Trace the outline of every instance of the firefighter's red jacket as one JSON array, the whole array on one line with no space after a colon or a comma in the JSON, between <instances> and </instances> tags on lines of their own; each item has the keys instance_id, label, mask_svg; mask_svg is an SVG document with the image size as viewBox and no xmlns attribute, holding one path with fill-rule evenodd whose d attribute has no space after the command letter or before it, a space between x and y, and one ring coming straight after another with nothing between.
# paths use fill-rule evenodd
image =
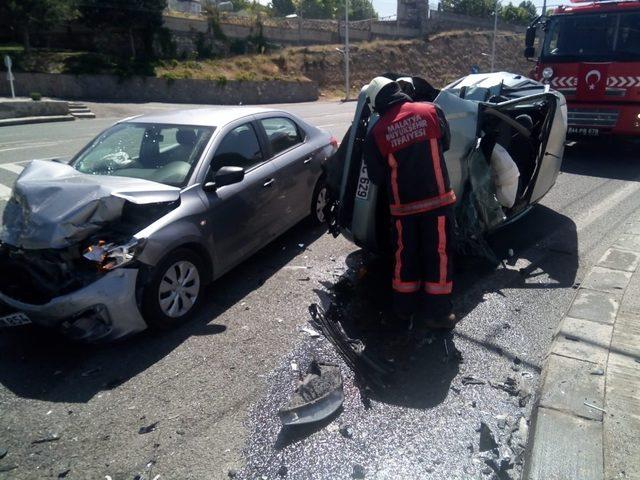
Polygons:
<instances>
[{"instance_id":1,"label":"firefighter's red jacket","mask_svg":"<svg viewBox=\"0 0 640 480\"><path fill-rule=\"evenodd\" d=\"M377 185L386 184L389 190L390 208L392 216L404 216L429 212L454 203L456 199L455 194L451 188L443 154L449 147L449 128L443 112L433 103L404 102L391 106L381 117L371 130L365 141L364 155L370 181Z\"/></svg>"}]
</instances>

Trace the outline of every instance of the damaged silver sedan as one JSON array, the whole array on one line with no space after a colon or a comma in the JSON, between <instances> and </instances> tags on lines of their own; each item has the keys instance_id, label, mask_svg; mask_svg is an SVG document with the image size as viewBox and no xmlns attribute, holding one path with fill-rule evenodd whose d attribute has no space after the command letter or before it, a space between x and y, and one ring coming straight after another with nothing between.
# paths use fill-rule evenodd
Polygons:
<instances>
[{"instance_id":1,"label":"damaged silver sedan","mask_svg":"<svg viewBox=\"0 0 640 480\"><path fill-rule=\"evenodd\" d=\"M463 253L476 254L497 262L484 241L484 235L526 214L555 184L563 158L567 128L567 110L565 96L540 83L522 76L504 73L469 75L438 91L420 77L403 77L410 85L411 94L416 101L431 101L439 105L445 113L451 129L451 147L445 154L451 185L458 199L456 206L457 249ZM358 245L370 251L384 253L389 247L389 215L384 191L369 182L363 155L363 145L366 134L377 121L377 116L369 107L364 87L359 97L354 120L337 153L326 166L330 195L333 199L328 220L334 235L341 233Z\"/></svg>"},{"instance_id":2,"label":"damaged silver sedan","mask_svg":"<svg viewBox=\"0 0 640 480\"><path fill-rule=\"evenodd\" d=\"M254 108L237 108L220 110L204 109L179 111L135 117L118 123L98 136L72 159L70 164L33 160L20 175L4 212L0 248L0 301L18 311L11 318L24 317L40 325L57 328L76 340L93 341L113 340L152 327L167 328L191 318L202 298L203 285L219 277L305 217L321 223L326 192L322 175L322 164L337 149L335 138L286 112Z\"/></svg>"}]
</instances>

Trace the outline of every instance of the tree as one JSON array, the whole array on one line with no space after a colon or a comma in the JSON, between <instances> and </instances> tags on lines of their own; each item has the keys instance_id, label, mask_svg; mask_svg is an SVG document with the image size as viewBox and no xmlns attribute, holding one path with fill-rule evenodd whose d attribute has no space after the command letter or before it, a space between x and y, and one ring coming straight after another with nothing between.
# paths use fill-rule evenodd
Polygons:
<instances>
[{"instance_id":1,"label":"tree","mask_svg":"<svg viewBox=\"0 0 640 480\"><path fill-rule=\"evenodd\" d=\"M349 20L357 21L358 20L377 19L378 15L370 0L349 0ZM337 8L336 18L344 18L344 0L340 0L339 4Z\"/></svg>"},{"instance_id":2,"label":"tree","mask_svg":"<svg viewBox=\"0 0 640 480\"><path fill-rule=\"evenodd\" d=\"M495 0L443 0L442 5L443 11L478 17L484 17L486 18L492 16L495 8Z\"/></svg>"},{"instance_id":3,"label":"tree","mask_svg":"<svg viewBox=\"0 0 640 480\"><path fill-rule=\"evenodd\" d=\"M535 6L531 1L525 0L518 5L517 7L512 4L507 5L500 10L500 17L504 22L522 25L528 25L537 17L537 11Z\"/></svg>"},{"instance_id":4,"label":"tree","mask_svg":"<svg viewBox=\"0 0 640 480\"><path fill-rule=\"evenodd\" d=\"M443 0L441 4L443 11L450 12L477 17L488 18L492 17L496 6L495 0ZM498 5L498 14L500 19L505 22L514 24L527 25L537 16L535 4L528 0L524 0L517 6L510 3L505 5Z\"/></svg>"},{"instance_id":5,"label":"tree","mask_svg":"<svg viewBox=\"0 0 640 480\"><path fill-rule=\"evenodd\" d=\"M318 19L331 19L335 18L337 10L337 4L335 0L300 0L299 5L299 13L303 18Z\"/></svg>"},{"instance_id":6,"label":"tree","mask_svg":"<svg viewBox=\"0 0 640 480\"><path fill-rule=\"evenodd\" d=\"M534 3L529 0L525 0L520 3L519 8L523 10L524 17L522 18L528 21L525 23L530 23L538 16L537 9Z\"/></svg>"},{"instance_id":7,"label":"tree","mask_svg":"<svg viewBox=\"0 0 640 480\"><path fill-rule=\"evenodd\" d=\"M135 32L139 33L143 40L144 50L143 55L148 58L153 56L153 42L155 35L161 30L163 23L162 15L168 0L82 0L81 11L84 19L88 25L107 33L121 31L127 33L129 40L131 58L138 58L141 52L137 52L135 42Z\"/></svg>"},{"instance_id":8,"label":"tree","mask_svg":"<svg viewBox=\"0 0 640 480\"><path fill-rule=\"evenodd\" d=\"M76 8L74 0L5 0L0 3L0 15L8 20L9 27L13 30L21 35L25 51L30 51L31 45L31 34L36 30L46 30L70 20L76 17L78 13Z\"/></svg>"},{"instance_id":9,"label":"tree","mask_svg":"<svg viewBox=\"0 0 640 480\"><path fill-rule=\"evenodd\" d=\"M296 12L296 7L292 0L272 0L271 4L275 15L282 17L292 14Z\"/></svg>"}]
</instances>

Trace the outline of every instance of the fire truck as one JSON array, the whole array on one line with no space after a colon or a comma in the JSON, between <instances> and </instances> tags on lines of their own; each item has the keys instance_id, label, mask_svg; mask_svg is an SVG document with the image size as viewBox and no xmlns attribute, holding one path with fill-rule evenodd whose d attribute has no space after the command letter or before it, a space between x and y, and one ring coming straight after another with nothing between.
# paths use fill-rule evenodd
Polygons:
<instances>
[{"instance_id":1,"label":"fire truck","mask_svg":"<svg viewBox=\"0 0 640 480\"><path fill-rule=\"evenodd\" d=\"M596 1L586 4L578 4L579 0L572 0L574 5L557 7L552 14L539 17L527 28L525 55L528 59L536 58L536 44L540 51L532 76L564 94L567 100L569 136L601 136L605 135L640 138L640 1Z\"/></svg>"}]
</instances>

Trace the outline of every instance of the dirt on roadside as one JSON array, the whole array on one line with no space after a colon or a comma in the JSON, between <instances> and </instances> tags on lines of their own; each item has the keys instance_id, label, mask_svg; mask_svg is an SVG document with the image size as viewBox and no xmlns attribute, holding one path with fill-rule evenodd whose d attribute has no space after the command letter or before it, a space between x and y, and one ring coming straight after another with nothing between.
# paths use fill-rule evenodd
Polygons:
<instances>
[{"instance_id":1,"label":"dirt on roadside","mask_svg":"<svg viewBox=\"0 0 640 480\"><path fill-rule=\"evenodd\" d=\"M384 72L396 72L422 76L430 81L435 87L441 87L453 80L470 73L472 66L478 66L480 71L489 71L492 47L492 32L456 31L433 35L427 40L379 41L356 43L350 47L352 89L356 91L373 77ZM174 78L204 78L221 82L236 80L295 80L310 79L318 82L324 97L344 96L344 70L343 55L337 50L342 45L322 45L316 46L287 48L278 53L263 55L251 55L211 60L176 62L157 68L156 73L159 77ZM528 75L531 66L522 55L524 37L518 34L500 32L497 38L496 47L496 69Z\"/></svg>"}]
</instances>

